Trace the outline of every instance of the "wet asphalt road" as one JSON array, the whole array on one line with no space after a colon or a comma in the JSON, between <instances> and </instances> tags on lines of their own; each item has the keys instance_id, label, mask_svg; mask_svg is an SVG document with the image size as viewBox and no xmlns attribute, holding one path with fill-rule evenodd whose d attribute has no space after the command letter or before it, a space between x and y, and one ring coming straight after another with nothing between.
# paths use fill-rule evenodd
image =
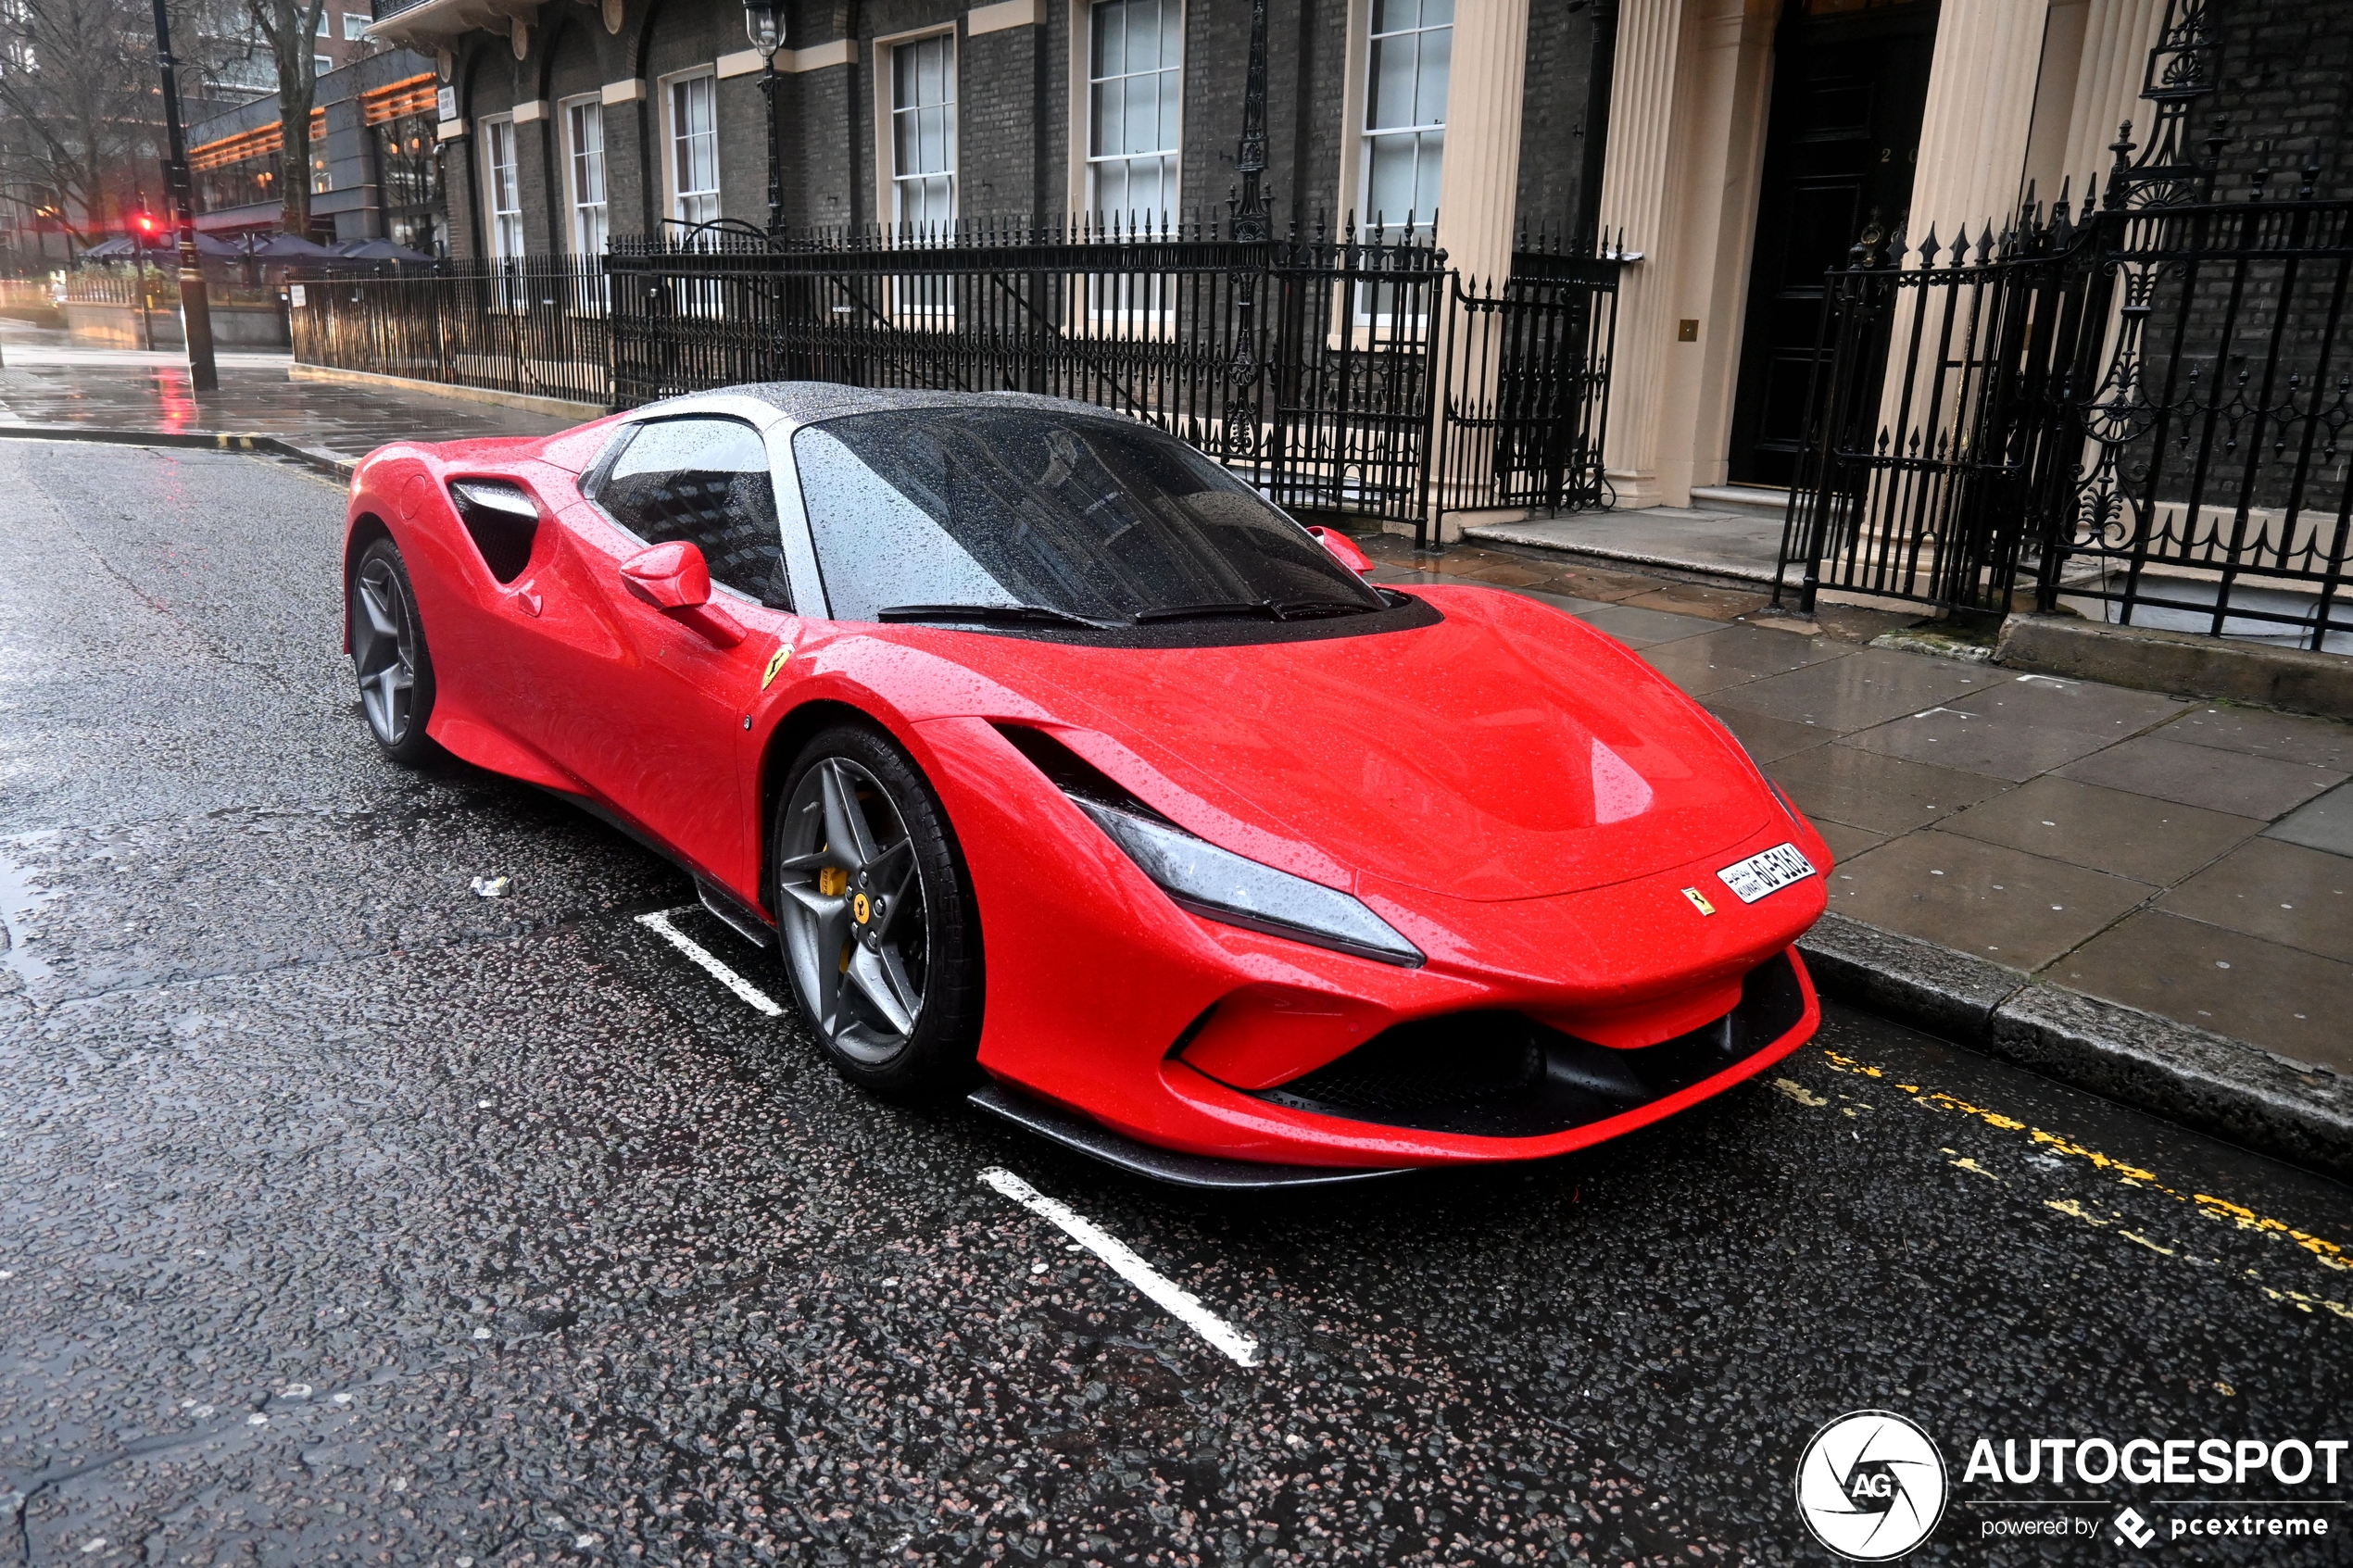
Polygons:
<instances>
[{"instance_id":1,"label":"wet asphalt road","mask_svg":"<svg viewBox=\"0 0 2353 1568\"><path fill-rule=\"evenodd\" d=\"M378 759L338 653L338 492L308 474L245 458L3 442L0 457L0 1562L1823 1562L1790 1496L1806 1437L1839 1412L1877 1405L1917 1418L1944 1449L1957 1499L1916 1562L2131 1559L2109 1541L1986 1541L1983 1524L2051 1489L1961 1483L1977 1436L2343 1436L2353 1369L2353 1198L2345 1190L1850 1012L1760 1084L1617 1145L1562 1162L1277 1198L1198 1199L1114 1175L959 1108L920 1112L871 1102L635 919L690 899L678 873L568 808L458 765L412 775ZM1001 1165L1088 1215L1264 1347L1263 1365L1238 1367L977 1177ZM2294 1493L2334 1507L2334 1540L2159 1545L2175 1561L2353 1562L2353 1483ZM2068 1487L2087 1514L2288 1493L2248 1486ZM677 924L780 998L782 973L696 910ZM467 890L483 874L514 877L504 901Z\"/></svg>"}]
</instances>

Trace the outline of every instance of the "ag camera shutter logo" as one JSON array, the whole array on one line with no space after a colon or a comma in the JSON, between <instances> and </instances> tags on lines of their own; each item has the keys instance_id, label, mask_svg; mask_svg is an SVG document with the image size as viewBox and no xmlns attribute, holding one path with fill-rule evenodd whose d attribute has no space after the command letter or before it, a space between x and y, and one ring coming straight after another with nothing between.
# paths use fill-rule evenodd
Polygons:
<instances>
[{"instance_id":1,"label":"ag camera shutter logo","mask_svg":"<svg viewBox=\"0 0 2353 1568\"><path fill-rule=\"evenodd\" d=\"M1847 1412L1817 1432L1800 1460L1795 1493L1801 1515L1818 1542L1841 1556L1859 1562L1883 1562L1904 1556L1928 1537L1940 1520L1948 1498L1947 1474L1939 1450L1924 1430L1906 1417L1877 1409Z\"/></svg>"}]
</instances>

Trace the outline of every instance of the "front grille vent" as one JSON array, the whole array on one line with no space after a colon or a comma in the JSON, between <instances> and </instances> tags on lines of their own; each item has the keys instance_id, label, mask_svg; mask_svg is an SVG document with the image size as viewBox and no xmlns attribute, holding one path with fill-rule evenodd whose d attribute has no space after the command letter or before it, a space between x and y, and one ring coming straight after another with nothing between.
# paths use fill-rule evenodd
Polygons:
<instances>
[{"instance_id":1,"label":"front grille vent","mask_svg":"<svg viewBox=\"0 0 2353 1568\"><path fill-rule=\"evenodd\" d=\"M1582 1040L1516 1013L1486 1011L1453 1014L1392 1027L1327 1064L1256 1097L1298 1110L1377 1124L1478 1136L1530 1137L1554 1135L1625 1113L1691 1086L1755 1054L1786 1035L1804 1017L1804 994L1786 954L1778 954L1744 977L1742 1001L1732 1011L1685 1035L1640 1049L1616 1049Z\"/></svg>"}]
</instances>

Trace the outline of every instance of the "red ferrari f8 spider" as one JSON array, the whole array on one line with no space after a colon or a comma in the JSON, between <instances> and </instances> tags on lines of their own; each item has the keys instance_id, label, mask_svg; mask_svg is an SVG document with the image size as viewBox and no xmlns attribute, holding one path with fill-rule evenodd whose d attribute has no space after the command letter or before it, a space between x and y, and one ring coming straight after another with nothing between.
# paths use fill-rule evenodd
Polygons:
<instances>
[{"instance_id":1,"label":"red ferrari f8 spider","mask_svg":"<svg viewBox=\"0 0 2353 1568\"><path fill-rule=\"evenodd\" d=\"M1346 538L1303 526L1175 437L1100 409L1029 395L880 392L786 383L676 398L546 438L384 446L355 472L345 566L349 643L371 730L393 759L415 762L432 747L568 797L673 858L725 922L779 952L816 1039L849 1079L892 1096L957 1091L1041 1133L1144 1173L1198 1185L1268 1185L1560 1154L1655 1122L1759 1072L1811 1036L1818 1007L1793 942L1824 909L1825 846L1719 723L1613 639L1541 601L1479 586L1378 586Z\"/></svg>"}]
</instances>

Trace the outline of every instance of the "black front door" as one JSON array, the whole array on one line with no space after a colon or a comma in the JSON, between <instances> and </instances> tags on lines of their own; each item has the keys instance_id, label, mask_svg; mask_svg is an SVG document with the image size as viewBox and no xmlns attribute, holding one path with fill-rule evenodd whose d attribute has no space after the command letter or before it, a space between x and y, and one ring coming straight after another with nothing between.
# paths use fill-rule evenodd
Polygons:
<instances>
[{"instance_id":1,"label":"black front door","mask_svg":"<svg viewBox=\"0 0 2353 1568\"><path fill-rule=\"evenodd\" d=\"M1730 454L1730 475L1735 483L1788 486L1802 437L1828 267L1843 263L1868 223L1893 229L1907 214L1938 12L1934 0L1793 0L1777 42L1775 76Z\"/></svg>"}]
</instances>

